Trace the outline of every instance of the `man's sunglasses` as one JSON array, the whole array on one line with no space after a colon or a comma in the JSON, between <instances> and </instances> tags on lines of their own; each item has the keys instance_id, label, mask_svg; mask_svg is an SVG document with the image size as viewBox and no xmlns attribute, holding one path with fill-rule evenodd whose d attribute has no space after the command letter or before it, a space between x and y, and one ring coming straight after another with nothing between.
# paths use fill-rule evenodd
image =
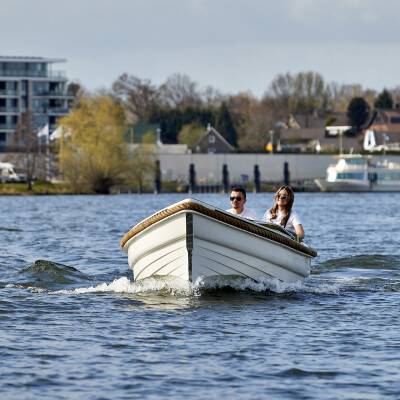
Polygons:
<instances>
[{"instance_id":1,"label":"man's sunglasses","mask_svg":"<svg viewBox=\"0 0 400 400\"><path fill-rule=\"evenodd\" d=\"M231 196L230 199L230 201L234 201L236 198L237 201L241 201L242 199L242 197L238 196Z\"/></svg>"}]
</instances>

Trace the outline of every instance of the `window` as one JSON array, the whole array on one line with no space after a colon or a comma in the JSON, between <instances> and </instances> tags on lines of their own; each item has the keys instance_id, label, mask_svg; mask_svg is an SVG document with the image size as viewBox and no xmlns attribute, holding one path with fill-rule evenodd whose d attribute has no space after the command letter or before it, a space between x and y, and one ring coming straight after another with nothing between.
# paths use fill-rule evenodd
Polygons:
<instances>
[{"instance_id":1,"label":"window","mask_svg":"<svg viewBox=\"0 0 400 400\"><path fill-rule=\"evenodd\" d=\"M34 82L33 85L33 93L37 95L46 94L49 92L49 83L47 82Z\"/></svg>"},{"instance_id":2,"label":"window","mask_svg":"<svg viewBox=\"0 0 400 400\"><path fill-rule=\"evenodd\" d=\"M6 142L7 136L6 132L0 132L0 142Z\"/></svg>"},{"instance_id":3,"label":"window","mask_svg":"<svg viewBox=\"0 0 400 400\"><path fill-rule=\"evenodd\" d=\"M378 172L377 174L379 182L380 181L395 181L393 180L399 181L400 179L400 172Z\"/></svg>"},{"instance_id":4,"label":"window","mask_svg":"<svg viewBox=\"0 0 400 400\"><path fill-rule=\"evenodd\" d=\"M337 173L337 179L340 180L350 179L355 180L364 180L364 173L356 173L348 172L346 173Z\"/></svg>"},{"instance_id":5,"label":"window","mask_svg":"<svg viewBox=\"0 0 400 400\"><path fill-rule=\"evenodd\" d=\"M360 158L353 158L355 159L350 159L346 160L346 163L350 165L364 165L366 163L364 159Z\"/></svg>"}]
</instances>

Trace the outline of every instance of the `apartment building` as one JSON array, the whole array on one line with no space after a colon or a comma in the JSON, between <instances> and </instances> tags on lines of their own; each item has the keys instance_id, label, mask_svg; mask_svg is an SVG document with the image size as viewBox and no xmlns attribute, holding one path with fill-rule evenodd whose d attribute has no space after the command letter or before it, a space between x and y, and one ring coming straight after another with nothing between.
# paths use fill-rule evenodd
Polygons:
<instances>
[{"instance_id":1,"label":"apartment building","mask_svg":"<svg viewBox=\"0 0 400 400\"><path fill-rule=\"evenodd\" d=\"M13 135L23 112L30 108L33 112L34 122L38 129L48 124L50 133L56 128L58 118L68 113L70 104L74 97L67 94L67 78L64 71L54 70L52 65L64 62L67 60L36 57L18 57L0 56L0 152L14 145Z\"/></svg>"}]
</instances>

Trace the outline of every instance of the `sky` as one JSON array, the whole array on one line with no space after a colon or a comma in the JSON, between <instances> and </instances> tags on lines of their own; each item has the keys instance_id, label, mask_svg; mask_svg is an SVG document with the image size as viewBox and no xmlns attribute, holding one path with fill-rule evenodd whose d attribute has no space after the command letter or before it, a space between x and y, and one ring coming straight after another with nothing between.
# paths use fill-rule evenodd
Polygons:
<instances>
[{"instance_id":1,"label":"sky","mask_svg":"<svg viewBox=\"0 0 400 400\"><path fill-rule=\"evenodd\" d=\"M280 73L310 71L319 72L328 83L357 84L379 91L400 86L400 1L396 0L87 0L0 0L0 56L35 56L66 59L67 63L55 65L54 69L64 70L70 80L77 81L89 90L106 89L124 72L159 85L174 73L186 74L202 88L211 86L226 94L250 92L259 98L265 93L273 79Z\"/></svg>"}]
</instances>

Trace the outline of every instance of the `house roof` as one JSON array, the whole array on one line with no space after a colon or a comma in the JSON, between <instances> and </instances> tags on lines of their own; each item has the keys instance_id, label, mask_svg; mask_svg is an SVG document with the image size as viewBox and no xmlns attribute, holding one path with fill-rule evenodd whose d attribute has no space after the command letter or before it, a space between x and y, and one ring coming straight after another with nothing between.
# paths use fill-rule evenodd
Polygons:
<instances>
[{"instance_id":1,"label":"house roof","mask_svg":"<svg viewBox=\"0 0 400 400\"><path fill-rule=\"evenodd\" d=\"M321 139L325 137L325 132L323 128L307 128L299 129L289 128L289 129L281 131L280 135L280 139L282 140L293 139Z\"/></svg>"},{"instance_id":2,"label":"house roof","mask_svg":"<svg viewBox=\"0 0 400 400\"><path fill-rule=\"evenodd\" d=\"M317 115L290 114L289 118L288 123L289 128L295 129L308 128L320 128L325 126L325 119Z\"/></svg>"},{"instance_id":3,"label":"house roof","mask_svg":"<svg viewBox=\"0 0 400 400\"><path fill-rule=\"evenodd\" d=\"M382 145L392 143L399 143L400 141L400 134L377 131L374 131L374 134L376 145Z\"/></svg>"},{"instance_id":4,"label":"house roof","mask_svg":"<svg viewBox=\"0 0 400 400\"><path fill-rule=\"evenodd\" d=\"M339 137L333 136L328 138L325 134L325 128L305 128L303 129L289 129L281 131L280 136L280 141L283 143L289 141L293 141L297 140L300 142L315 140L318 140L321 146L324 147L328 146L339 148ZM359 136L350 137L344 134L341 139L343 148L347 149L352 148L356 149L360 147L360 140Z\"/></svg>"},{"instance_id":5,"label":"house roof","mask_svg":"<svg viewBox=\"0 0 400 400\"><path fill-rule=\"evenodd\" d=\"M374 122L377 125L385 125L383 124L392 125L396 125L400 128L400 110L398 109L381 109L377 110L377 115Z\"/></svg>"},{"instance_id":6,"label":"house roof","mask_svg":"<svg viewBox=\"0 0 400 400\"><path fill-rule=\"evenodd\" d=\"M316 114L311 115L307 116L303 114L290 114L287 125L290 128L296 129L309 128L309 129L316 128L325 128L326 124L330 119L334 119L334 121L328 125L331 126L341 126L348 125L348 118L345 112L333 112L327 114L323 116Z\"/></svg>"},{"instance_id":7,"label":"house roof","mask_svg":"<svg viewBox=\"0 0 400 400\"><path fill-rule=\"evenodd\" d=\"M400 136L400 124L373 124L368 128L376 132L384 132L392 134L396 134Z\"/></svg>"},{"instance_id":8,"label":"house roof","mask_svg":"<svg viewBox=\"0 0 400 400\"><path fill-rule=\"evenodd\" d=\"M209 125L203 135L193 147L196 148L196 147L201 145L202 142L206 140L206 138L211 134L215 134L213 135L226 146L230 151L234 151L235 148L219 133L216 129Z\"/></svg>"}]
</instances>

